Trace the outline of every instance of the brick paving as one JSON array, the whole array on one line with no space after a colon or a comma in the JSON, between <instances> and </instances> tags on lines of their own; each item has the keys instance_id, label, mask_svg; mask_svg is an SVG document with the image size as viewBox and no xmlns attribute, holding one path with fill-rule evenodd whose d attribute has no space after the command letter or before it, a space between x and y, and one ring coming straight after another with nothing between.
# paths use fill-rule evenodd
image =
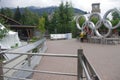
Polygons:
<instances>
[{"instance_id":1,"label":"brick paving","mask_svg":"<svg viewBox=\"0 0 120 80\"><path fill-rule=\"evenodd\" d=\"M81 49L82 48L85 55L89 61L90 63L95 69L98 75L100 76L101 80L120 80L120 75L119 77L120 71L120 53L119 48L120 50L120 45L107 45L97 44L85 43L81 43L75 39L71 39L73 40L48 40L47 42L48 48L47 53L64 54L77 54L77 49ZM43 57L40 63L36 68L36 70L44 70L60 72L75 73L77 74L77 59L67 58ZM77 77L71 76L73 77L69 76L56 75L50 74L34 73L33 75L33 79L36 80L77 80Z\"/></svg>"}]
</instances>

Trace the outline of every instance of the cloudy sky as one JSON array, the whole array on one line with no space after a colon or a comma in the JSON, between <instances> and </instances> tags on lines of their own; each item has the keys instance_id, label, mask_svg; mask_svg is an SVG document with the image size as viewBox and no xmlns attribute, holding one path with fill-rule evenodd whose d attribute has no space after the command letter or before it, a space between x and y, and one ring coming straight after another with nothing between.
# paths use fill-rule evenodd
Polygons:
<instances>
[{"instance_id":1,"label":"cloudy sky","mask_svg":"<svg viewBox=\"0 0 120 80\"><path fill-rule=\"evenodd\" d=\"M16 6L22 7L31 6L44 7L53 6L57 6L62 2L60 1L67 2L65 1L71 2L73 7L78 8L85 11L90 12L91 12L91 4L94 3L100 3L101 12L104 13L108 10L112 8L120 8L120 0L0 0L0 7L18 7Z\"/></svg>"}]
</instances>

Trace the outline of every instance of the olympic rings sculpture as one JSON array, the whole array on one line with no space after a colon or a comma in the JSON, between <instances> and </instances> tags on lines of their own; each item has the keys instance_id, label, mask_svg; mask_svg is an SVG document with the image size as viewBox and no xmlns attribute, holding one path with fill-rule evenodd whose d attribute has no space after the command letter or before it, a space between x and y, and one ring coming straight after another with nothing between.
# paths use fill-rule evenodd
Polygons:
<instances>
[{"instance_id":1,"label":"olympic rings sculpture","mask_svg":"<svg viewBox=\"0 0 120 80\"><path fill-rule=\"evenodd\" d=\"M103 17L103 20L100 14L98 13L94 13L90 14L89 18L85 15L81 15L76 18L76 24L77 28L83 32L86 26L90 28L96 35L97 36L102 38L103 37L104 38L109 36L112 30L118 28L116 27L120 27L120 20L117 25L113 26L112 27L112 23L108 20L107 21L107 17L111 12L115 11L116 12L120 15L120 11L115 8L116 9L111 9L107 11ZM108 31L105 35L99 34L101 33L97 30L102 26L102 23L108 30ZM98 18L98 22L95 24L91 21L90 20L93 16L97 16ZM80 19L83 18L85 19L85 21L82 25L81 27L79 24L79 19Z\"/></svg>"}]
</instances>

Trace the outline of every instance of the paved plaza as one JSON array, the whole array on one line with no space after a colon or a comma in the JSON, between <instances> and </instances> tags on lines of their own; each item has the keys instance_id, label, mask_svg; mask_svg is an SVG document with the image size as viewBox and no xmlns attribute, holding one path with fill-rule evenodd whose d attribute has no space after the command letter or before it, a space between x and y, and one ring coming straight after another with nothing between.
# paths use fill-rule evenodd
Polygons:
<instances>
[{"instance_id":1,"label":"paved plaza","mask_svg":"<svg viewBox=\"0 0 120 80\"><path fill-rule=\"evenodd\" d=\"M120 50L120 45L106 45L100 44L86 43L82 43L79 41L75 39L70 39L72 40L47 40L47 43L48 49L46 54L50 53L61 54L77 54L77 50L82 48L85 55L89 62L95 69L98 75L100 76L101 80L120 80L120 75L119 77L120 71L120 53L119 48ZM40 63L36 68L38 70L54 71L57 72L73 73L77 74L77 59L73 58L67 58L49 57L42 57L42 59ZM38 80L77 80L77 77L73 76L69 76L57 75L50 74L34 73L33 75L33 79Z\"/></svg>"}]
</instances>

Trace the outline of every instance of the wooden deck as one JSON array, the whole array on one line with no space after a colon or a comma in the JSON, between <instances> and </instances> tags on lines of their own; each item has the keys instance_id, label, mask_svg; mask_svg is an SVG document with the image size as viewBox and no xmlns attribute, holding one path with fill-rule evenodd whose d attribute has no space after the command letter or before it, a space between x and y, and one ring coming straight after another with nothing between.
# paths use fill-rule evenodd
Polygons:
<instances>
[{"instance_id":1,"label":"wooden deck","mask_svg":"<svg viewBox=\"0 0 120 80\"><path fill-rule=\"evenodd\" d=\"M81 43L75 39L71 39L73 40L48 40L47 42L48 48L47 53L64 54L77 54L77 50L82 48L84 53L86 57L89 61L89 62L95 69L98 75L100 76L101 80L120 80L120 75L119 77L120 71L120 53L119 48L120 50L120 45L107 45L97 44L85 43ZM77 59L67 58L63 58L43 57L40 63L36 68L38 70L44 70L60 72L75 73L77 74ZM50 74L34 73L33 75L33 79L38 80L77 80L77 77L72 76L68 76L56 75Z\"/></svg>"}]
</instances>

